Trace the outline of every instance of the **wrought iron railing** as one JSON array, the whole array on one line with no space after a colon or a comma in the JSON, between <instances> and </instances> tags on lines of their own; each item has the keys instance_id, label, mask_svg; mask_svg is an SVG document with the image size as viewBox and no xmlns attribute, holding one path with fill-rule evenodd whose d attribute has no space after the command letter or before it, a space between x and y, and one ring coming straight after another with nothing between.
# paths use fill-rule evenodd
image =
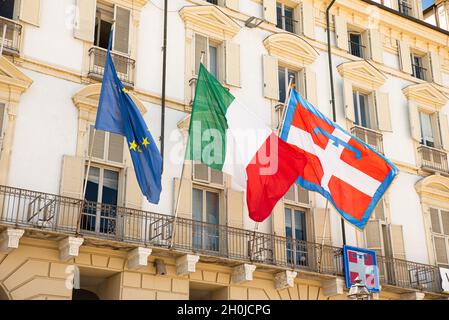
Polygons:
<instances>
[{"instance_id":1,"label":"wrought iron railing","mask_svg":"<svg viewBox=\"0 0 449 320\"><path fill-rule=\"evenodd\" d=\"M4 186L0 186L0 223L7 226L37 229L43 231L97 238L158 247L167 247L172 243L175 250L232 259L247 262L257 263L333 275L343 276L343 254L341 248L305 241L300 241L285 237L226 226L201 222L183 218L176 219L172 216L116 206L91 202L45 193ZM379 271L381 283L400 287L441 293L441 278L437 267L393 258L378 256ZM171 237L174 233L173 243Z\"/></svg>"},{"instance_id":2,"label":"wrought iron railing","mask_svg":"<svg viewBox=\"0 0 449 320\"><path fill-rule=\"evenodd\" d=\"M424 169L428 169L432 171L436 171L444 173L449 173L448 166L447 153L441 150L427 146L421 145L418 149L418 153L420 154L421 160L421 167Z\"/></svg>"},{"instance_id":3,"label":"wrought iron railing","mask_svg":"<svg viewBox=\"0 0 449 320\"><path fill-rule=\"evenodd\" d=\"M20 47L22 32L22 26L14 21L0 16L0 37L3 37L5 31L5 37L3 40L3 47L4 53L7 53L15 55L19 55L20 51Z\"/></svg>"},{"instance_id":4,"label":"wrought iron railing","mask_svg":"<svg viewBox=\"0 0 449 320\"><path fill-rule=\"evenodd\" d=\"M123 55L116 53L110 52L119 78L125 86L134 87L134 80L135 60ZM97 80L101 80L104 74L104 67L107 51L108 50L98 47L92 47L89 51L89 69L88 76L92 78Z\"/></svg>"},{"instance_id":5,"label":"wrought iron railing","mask_svg":"<svg viewBox=\"0 0 449 320\"><path fill-rule=\"evenodd\" d=\"M419 65L415 64L412 63L412 73L414 77L422 80L426 80L426 77L427 69Z\"/></svg>"},{"instance_id":6,"label":"wrought iron railing","mask_svg":"<svg viewBox=\"0 0 449 320\"><path fill-rule=\"evenodd\" d=\"M277 27L286 31L293 33L295 32L295 26L299 22L292 17L288 16L283 15L285 16L278 16L277 19Z\"/></svg>"},{"instance_id":7,"label":"wrought iron railing","mask_svg":"<svg viewBox=\"0 0 449 320\"><path fill-rule=\"evenodd\" d=\"M365 58L365 46L357 42L351 41L349 39L349 52L350 54L361 58Z\"/></svg>"},{"instance_id":8,"label":"wrought iron railing","mask_svg":"<svg viewBox=\"0 0 449 320\"><path fill-rule=\"evenodd\" d=\"M381 133L374 130L363 127L357 126L353 126L355 127L351 128L351 133L358 138L369 145L376 150L381 153L384 153L383 144L383 136Z\"/></svg>"}]
</instances>

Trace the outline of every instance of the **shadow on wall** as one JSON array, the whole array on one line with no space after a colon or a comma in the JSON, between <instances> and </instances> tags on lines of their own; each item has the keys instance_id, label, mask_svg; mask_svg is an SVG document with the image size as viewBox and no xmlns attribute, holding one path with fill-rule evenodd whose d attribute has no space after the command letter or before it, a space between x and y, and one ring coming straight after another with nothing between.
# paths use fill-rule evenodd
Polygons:
<instances>
[{"instance_id":1,"label":"shadow on wall","mask_svg":"<svg viewBox=\"0 0 449 320\"><path fill-rule=\"evenodd\" d=\"M6 292L6 290L4 290L4 289L0 284L0 300L9 300L9 298Z\"/></svg>"}]
</instances>

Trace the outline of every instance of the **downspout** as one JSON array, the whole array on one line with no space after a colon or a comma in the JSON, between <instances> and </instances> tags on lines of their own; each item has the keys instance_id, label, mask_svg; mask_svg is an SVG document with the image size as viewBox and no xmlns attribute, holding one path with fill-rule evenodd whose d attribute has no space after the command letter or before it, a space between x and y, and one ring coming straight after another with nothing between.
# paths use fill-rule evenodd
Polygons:
<instances>
[{"instance_id":1,"label":"downspout","mask_svg":"<svg viewBox=\"0 0 449 320\"><path fill-rule=\"evenodd\" d=\"M162 158L162 172L164 169L164 159L165 137L165 121L166 99L166 70L167 48L167 34L168 6L168 0L164 0L164 23L163 40L163 44L162 48L163 52L162 80L161 108L161 127L160 146L160 150Z\"/></svg>"}]
</instances>

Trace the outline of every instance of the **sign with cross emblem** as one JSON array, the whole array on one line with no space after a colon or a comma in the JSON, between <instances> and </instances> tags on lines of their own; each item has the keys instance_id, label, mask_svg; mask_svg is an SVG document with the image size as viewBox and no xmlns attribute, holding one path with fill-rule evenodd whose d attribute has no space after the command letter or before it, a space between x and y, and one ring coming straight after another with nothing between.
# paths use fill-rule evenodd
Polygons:
<instances>
[{"instance_id":1,"label":"sign with cross emblem","mask_svg":"<svg viewBox=\"0 0 449 320\"><path fill-rule=\"evenodd\" d=\"M349 246L343 246L343 258L345 275L346 287L349 288L354 284L358 277L370 292L379 292L380 290L379 276L376 256L376 252L373 250L365 249Z\"/></svg>"}]
</instances>

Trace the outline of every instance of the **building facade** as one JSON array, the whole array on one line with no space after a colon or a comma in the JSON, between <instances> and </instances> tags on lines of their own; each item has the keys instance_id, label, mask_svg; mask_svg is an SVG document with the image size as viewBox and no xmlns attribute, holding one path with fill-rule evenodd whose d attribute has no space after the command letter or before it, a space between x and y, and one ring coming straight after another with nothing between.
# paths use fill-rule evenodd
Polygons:
<instances>
[{"instance_id":1,"label":"building facade","mask_svg":"<svg viewBox=\"0 0 449 320\"><path fill-rule=\"evenodd\" d=\"M10 0L0 3L0 30L4 36L0 72L0 299L346 299L341 248L343 243L340 216L318 195L293 186L266 221L256 226L248 217L244 193L236 190L230 177L196 163L182 163L197 73L201 59L211 72L274 131L278 131L291 77L298 90L325 114L332 118L326 35L326 9L330 0L170 0L168 11L167 80L163 189L159 205L148 204L138 186L127 145L122 136L99 131L93 133L108 38L114 24L112 50L117 71L143 116L155 140L160 136L163 15L163 0ZM377 250L382 289L375 299L445 299L439 267L449 268L449 174L447 154L449 150L449 34L447 20L449 7L444 0L423 11L420 0L337 0L331 11L330 26L337 123L390 158L400 171L363 232L345 223L346 244ZM92 145L92 162L84 192L89 149ZM179 217L173 219L177 200Z\"/></svg>"}]
</instances>

